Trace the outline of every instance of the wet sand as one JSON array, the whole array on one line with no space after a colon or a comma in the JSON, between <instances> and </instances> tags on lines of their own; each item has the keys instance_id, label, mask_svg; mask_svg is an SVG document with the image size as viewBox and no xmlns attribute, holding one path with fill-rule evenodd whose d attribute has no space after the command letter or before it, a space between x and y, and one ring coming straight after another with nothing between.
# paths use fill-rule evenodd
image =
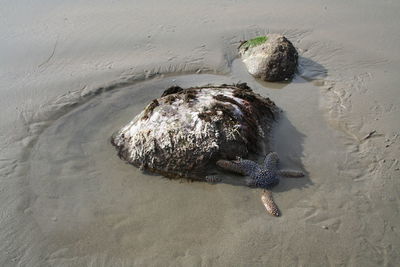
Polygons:
<instances>
[{"instance_id":1,"label":"wet sand","mask_svg":"<svg viewBox=\"0 0 400 267\"><path fill-rule=\"evenodd\" d=\"M84 0L79 3L43 1L39 4L25 2L3 4L0 34L5 41L0 44L0 102L2 109L0 116L0 266L9 266L252 266L395 266L400 259L399 164L400 94L398 90L400 59L397 15L400 5L396 2L356 1L349 3L251 1L244 3L228 1L193 1L183 4L177 1L136 3L103 1L93 5ZM268 215L260 201L261 191L240 186L241 177L222 173L225 182L216 185L167 179L142 172L120 160L109 141L112 133L133 118L150 101L171 85L198 86L209 84L235 83L240 81L248 83L256 92L273 100L283 110L273 133L271 147L280 154L283 167L303 170L308 175L301 179L284 179L273 189L274 197L283 214L279 219ZM241 40L269 33L284 33L298 49L300 58L299 72L291 83L264 83L250 76L236 54L236 48Z\"/></svg>"}]
</instances>

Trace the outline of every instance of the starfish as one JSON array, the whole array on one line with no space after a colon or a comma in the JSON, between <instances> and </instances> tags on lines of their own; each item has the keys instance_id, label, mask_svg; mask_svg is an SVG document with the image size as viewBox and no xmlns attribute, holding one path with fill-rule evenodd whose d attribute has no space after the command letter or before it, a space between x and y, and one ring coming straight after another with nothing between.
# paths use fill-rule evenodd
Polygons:
<instances>
[{"instance_id":1,"label":"starfish","mask_svg":"<svg viewBox=\"0 0 400 267\"><path fill-rule=\"evenodd\" d=\"M242 159L241 158L232 161L224 160L219 160L215 163L223 169L244 175L249 176L246 180L246 184L250 187L254 187L263 188L263 193L261 199L268 212L274 216L280 216L280 212L277 206L273 200L271 191L268 190L279 183L279 177L303 177L304 173L299 171L289 170L279 170L279 158L277 152L270 152L265 158L264 163L261 167L254 161Z\"/></svg>"}]
</instances>

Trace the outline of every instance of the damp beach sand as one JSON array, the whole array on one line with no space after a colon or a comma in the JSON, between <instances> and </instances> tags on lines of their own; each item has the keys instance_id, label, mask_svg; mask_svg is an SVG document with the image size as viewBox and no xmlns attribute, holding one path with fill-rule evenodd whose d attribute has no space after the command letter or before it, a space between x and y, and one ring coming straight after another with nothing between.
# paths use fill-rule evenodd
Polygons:
<instances>
[{"instance_id":1,"label":"damp beach sand","mask_svg":"<svg viewBox=\"0 0 400 267\"><path fill-rule=\"evenodd\" d=\"M0 106L0 266L395 266L400 260L400 162L400 75L399 1L301 1L184 1L98 1L95 5L88 1L45 1L18 1L3 3L0 14ZM171 180L143 172L119 159L109 139L113 133L131 120L153 99L159 97L166 88L175 85L185 87L246 82L258 94L271 98L282 111L273 131L270 147L280 155L282 167L304 171L306 175L303 179L284 180L271 191L283 215L277 218L267 214L260 200L260 191L242 186L241 177L226 173L222 183L216 184ZM290 83L271 83L259 81L248 74L236 51L241 41L270 33L284 34L299 51L299 71Z\"/></svg>"}]
</instances>

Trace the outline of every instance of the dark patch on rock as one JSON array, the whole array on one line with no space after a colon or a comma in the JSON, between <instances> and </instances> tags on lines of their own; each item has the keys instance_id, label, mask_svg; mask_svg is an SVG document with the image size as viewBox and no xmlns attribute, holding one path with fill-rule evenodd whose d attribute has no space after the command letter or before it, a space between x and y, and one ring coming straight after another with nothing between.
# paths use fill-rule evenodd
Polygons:
<instances>
[{"instance_id":1,"label":"dark patch on rock","mask_svg":"<svg viewBox=\"0 0 400 267\"><path fill-rule=\"evenodd\" d=\"M181 87L177 86L172 86L170 87L163 92L162 97L172 94L173 94L183 91L183 89Z\"/></svg>"},{"instance_id":2,"label":"dark patch on rock","mask_svg":"<svg viewBox=\"0 0 400 267\"><path fill-rule=\"evenodd\" d=\"M143 120L148 119L151 115L153 111L159 104L157 100L158 99L154 99L146 108L144 112L143 118L142 118Z\"/></svg>"},{"instance_id":3,"label":"dark patch on rock","mask_svg":"<svg viewBox=\"0 0 400 267\"><path fill-rule=\"evenodd\" d=\"M193 89L191 90L181 91L180 93L184 95L184 98L185 102L189 103L192 100L196 99L197 90Z\"/></svg>"},{"instance_id":4,"label":"dark patch on rock","mask_svg":"<svg viewBox=\"0 0 400 267\"><path fill-rule=\"evenodd\" d=\"M178 98L176 94L172 94L174 95L168 95L165 97L165 101L167 104L171 104L177 100Z\"/></svg>"},{"instance_id":5,"label":"dark patch on rock","mask_svg":"<svg viewBox=\"0 0 400 267\"><path fill-rule=\"evenodd\" d=\"M240 89L247 91L252 91L251 88L246 84L248 83L237 83L235 86Z\"/></svg>"}]
</instances>

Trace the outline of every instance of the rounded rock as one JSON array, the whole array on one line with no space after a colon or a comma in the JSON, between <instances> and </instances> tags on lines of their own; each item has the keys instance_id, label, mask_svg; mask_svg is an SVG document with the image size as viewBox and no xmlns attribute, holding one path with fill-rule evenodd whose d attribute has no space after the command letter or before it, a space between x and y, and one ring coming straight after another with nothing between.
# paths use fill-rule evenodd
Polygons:
<instances>
[{"instance_id":1,"label":"rounded rock","mask_svg":"<svg viewBox=\"0 0 400 267\"><path fill-rule=\"evenodd\" d=\"M272 82L279 81L286 81L292 78L297 68L298 60L298 54L294 46L284 35L272 34L267 36L262 36L243 42L239 47L239 53L250 74L257 78L261 78L263 80Z\"/></svg>"},{"instance_id":2,"label":"rounded rock","mask_svg":"<svg viewBox=\"0 0 400 267\"><path fill-rule=\"evenodd\" d=\"M111 139L112 144L116 146L120 158L142 169L158 173L171 178L183 177L193 179L206 181L207 170L219 159L234 159L238 157L246 157L251 153L262 153L266 148L266 140L271 128L277 108L271 100L254 93L245 83L244 84L230 85L195 87L184 89L176 86L167 89L160 98L154 100L138 115L129 123L114 134Z\"/></svg>"}]
</instances>

